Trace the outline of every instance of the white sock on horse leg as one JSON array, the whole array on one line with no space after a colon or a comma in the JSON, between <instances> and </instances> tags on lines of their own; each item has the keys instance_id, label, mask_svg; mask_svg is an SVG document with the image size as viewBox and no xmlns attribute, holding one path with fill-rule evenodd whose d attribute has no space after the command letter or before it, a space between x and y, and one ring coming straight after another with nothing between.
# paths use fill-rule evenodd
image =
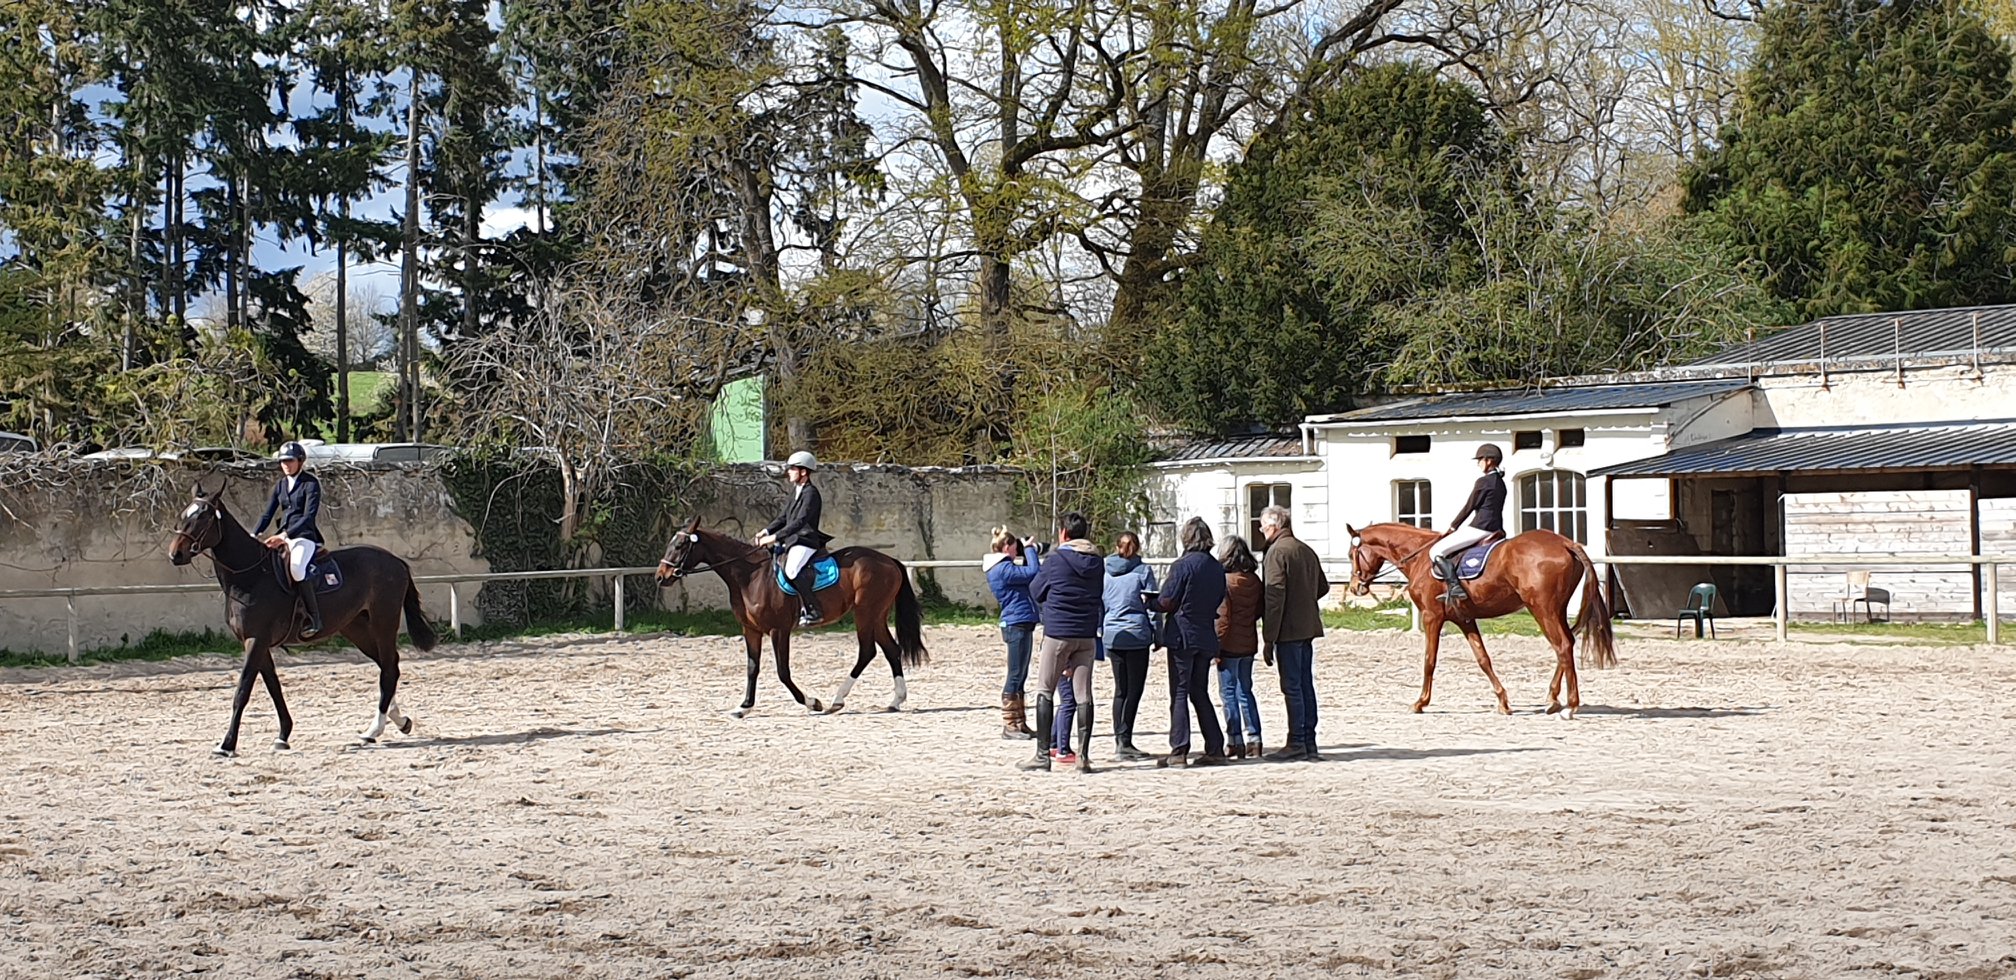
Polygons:
<instances>
[{"instance_id":1,"label":"white sock on horse leg","mask_svg":"<svg viewBox=\"0 0 2016 980\"><path fill-rule=\"evenodd\" d=\"M380 712L374 716L373 721L362 737L366 739L375 739L382 735L388 721L386 714Z\"/></svg>"},{"instance_id":2,"label":"white sock on horse leg","mask_svg":"<svg viewBox=\"0 0 2016 980\"><path fill-rule=\"evenodd\" d=\"M891 708L900 707L907 699L907 677L897 676L893 678L894 688L894 695L890 705Z\"/></svg>"},{"instance_id":3,"label":"white sock on horse leg","mask_svg":"<svg viewBox=\"0 0 2016 980\"><path fill-rule=\"evenodd\" d=\"M849 676L842 681L832 700L832 704L837 707L845 701L857 681L857 677Z\"/></svg>"}]
</instances>

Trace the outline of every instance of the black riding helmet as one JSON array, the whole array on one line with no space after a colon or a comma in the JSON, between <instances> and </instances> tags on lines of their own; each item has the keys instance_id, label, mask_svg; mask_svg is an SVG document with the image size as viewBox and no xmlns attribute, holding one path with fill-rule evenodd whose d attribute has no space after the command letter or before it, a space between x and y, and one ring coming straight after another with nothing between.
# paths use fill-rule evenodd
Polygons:
<instances>
[{"instance_id":1,"label":"black riding helmet","mask_svg":"<svg viewBox=\"0 0 2016 980\"><path fill-rule=\"evenodd\" d=\"M282 446L274 456L275 460L286 460L290 459L305 462L308 457L304 447L299 441L289 441Z\"/></svg>"},{"instance_id":2,"label":"black riding helmet","mask_svg":"<svg viewBox=\"0 0 2016 980\"><path fill-rule=\"evenodd\" d=\"M1497 464L1503 464L1503 454L1499 447L1494 444L1487 443L1480 446L1476 452L1474 459L1487 459Z\"/></svg>"}]
</instances>

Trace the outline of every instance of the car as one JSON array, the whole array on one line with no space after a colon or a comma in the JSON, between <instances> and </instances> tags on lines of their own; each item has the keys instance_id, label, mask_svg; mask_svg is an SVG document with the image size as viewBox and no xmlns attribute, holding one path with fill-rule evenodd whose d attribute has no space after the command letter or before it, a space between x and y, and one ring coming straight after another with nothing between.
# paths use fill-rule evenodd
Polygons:
<instances>
[{"instance_id":1,"label":"car","mask_svg":"<svg viewBox=\"0 0 2016 980\"><path fill-rule=\"evenodd\" d=\"M389 463L407 463L428 461L443 453L450 451L449 447L433 444L405 442L401 443L333 443L303 444L311 461L362 463L366 462Z\"/></svg>"},{"instance_id":2,"label":"car","mask_svg":"<svg viewBox=\"0 0 2016 980\"><path fill-rule=\"evenodd\" d=\"M141 461L150 460L173 461L179 460L204 463L241 463L262 461L266 456L242 448L223 446L200 447L184 451L176 450L156 450L145 447L130 446L112 448L84 455L82 459Z\"/></svg>"},{"instance_id":3,"label":"car","mask_svg":"<svg viewBox=\"0 0 2016 980\"><path fill-rule=\"evenodd\" d=\"M10 432L0 432L0 452L23 452L30 453L38 451L39 447L35 440L28 436Z\"/></svg>"}]
</instances>

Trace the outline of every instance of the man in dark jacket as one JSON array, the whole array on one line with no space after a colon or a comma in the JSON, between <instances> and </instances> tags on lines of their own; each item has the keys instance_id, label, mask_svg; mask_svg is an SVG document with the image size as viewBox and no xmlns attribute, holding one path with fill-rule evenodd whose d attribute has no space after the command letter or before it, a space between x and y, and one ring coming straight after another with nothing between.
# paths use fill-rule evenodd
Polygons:
<instances>
[{"instance_id":1,"label":"man in dark jacket","mask_svg":"<svg viewBox=\"0 0 2016 980\"><path fill-rule=\"evenodd\" d=\"M1324 635L1319 602L1331 589L1316 553L1292 534L1288 509L1274 505L1261 513L1261 531L1269 542L1262 563L1264 601L1263 632L1265 660L1271 667L1279 657L1280 680L1289 719L1289 741L1283 748L1264 756L1271 762L1318 758L1315 737L1317 711L1313 680L1313 639Z\"/></svg>"},{"instance_id":2,"label":"man in dark jacket","mask_svg":"<svg viewBox=\"0 0 2016 980\"><path fill-rule=\"evenodd\" d=\"M780 517L765 528L756 539L757 545L774 545L784 549L784 573L798 594L802 608L799 625L816 626L822 619L814 589L816 574L812 561L818 549L824 548L832 538L819 530L822 507L820 492L810 481L818 462L812 453L800 450L790 457L786 469L787 479L795 488L793 497Z\"/></svg>"},{"instance_id":3,"label":"man in dark jacket","mask_svg":"<svg viewBox=\"0 0 2016 980\"><path fill-rule=\"evenodd\" d=\"M1078 742L1077 770L1090 773L1089 750L1093 722L1092 671L1103 614L1103 564L1100 549L1089 540L1089 523L1081 513L1069 512L1060 518L1057 549L1043 563L1030 585L1030 597L1036 602L1045 636L1038 663L1037 748L1035 757L1019 765L1026 770L1050 769L1049 738L1055 716L1054 695L1060 678L1068 677L1073 691Z\"/></svg>"},{"instance_id":4,"label":"man in dark jacket","mask_svg":"<svg viewBox=\"0 0 2016 980\"><path fill-rule=\"evenodd\" d=\"M1158 767L1186 766L1190 748L1190 716L1193 706L1204 738L1204 753L1198 765L1225 764L1224 738L1210 700L1208 677L1211 663L1219 654L1220 648L1215 622L1228 590L1223 567L1210 555L1214 540L1208 525L1200 518L1192 518L1182 527L1179 539L1185 552L1170 569L1157 598L1156 609L1170 614L1164 630L1171 704L1170 754L1158 762Z\"/></svg>"},{"instance_id":5,"label":"man in dark jacket","mask_svg":"<svg viewBox=\"0 0 2016 980\"><path fill-rule=\"evenodd\" d=\"M289 441L276 453L282 472L269 497L269 503L252 534L257 538L278 515L275 533L264 541L267 548L287 551L289 575L309 620L300 635L304 639L319 635L323 627L315 585L307 579L307 571L316 550L325 541L317 525L321 495L318 478L305 471L306 451L300 442Z\"/></svg>"}]
</instances>

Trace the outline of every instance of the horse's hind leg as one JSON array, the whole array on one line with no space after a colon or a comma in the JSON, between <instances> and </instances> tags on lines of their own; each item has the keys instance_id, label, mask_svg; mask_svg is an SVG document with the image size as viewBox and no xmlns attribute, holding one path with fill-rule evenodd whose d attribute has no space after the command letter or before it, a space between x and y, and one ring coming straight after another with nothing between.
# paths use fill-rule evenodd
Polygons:
<instances>
[{"instance_id":1,"label":"horse's hind leg","mask_svg":"<svg viewBox=\"0 0 2016 980\"><path fill-rule=\"evenodd\" d=\"M395 621L392 625L395 631L389 641L383 635L370 637L371 648L365 652L380 668L377 711L370 726L359 738L365 744L374 744L393 720L396 703L397 689L401 671L398 653ZM402 732L411 730L410 719L404 719L402 714L398 723Z\"/></svg>"},{"instance_id":2,"label":"horse's hind leg","mask_svg":"<svg viewBox=\"0 0 2016 980\"><path fill-rule=\"evenodd\" d=\"M731 716L737 718L745 717L752 710L756 695L757 680L760 673L762 633L752 628L745 627L744 634L747 662L745 696L739 707L730 712Z\"/></svg>"},{"instance_id":3,"label":"horse's hind leg","mask_svg":"<svg viewBox=\"0 0 2016 980\"><path fill-rule=\"evenodd\" d=\"M794 699L812 713L822 713L823 705L816 697L808 700L800 688L793 682L790 671L789 654L791 629L787 628L774 631L771 635L772 644L780 679Z\"/></svg>"},{"instance_id":4,"label":"horse's hind leg","mask_svg":"<svg viewBox=\"0 0 2016 980\"><path fill-rule=\"evenodd\" d=\"M270 650L262 652L258 669L274 705L279 726L279 733L273 746L277 750L290 750L292 722L291 716L286 707L275 665Z\"/></svg>"},{"instance_id":5,"label":"horse's hind leg","mask_svg":"<svg viewBox=\"0 0 2016 980\"><path fill-rule=\"evenodd\" d=\"M1478 665L1484 673L1491 685L1497 700L1499 713L1509 715L1511 712L1505 689L1495 672L1478 627L1474 621L1459 621L1458 625L1472 649Z\"/></svg>"},{"instance_id":6,"label":"horse's hind leg","mask_svg":"<svg viewBox=\"0 0 2016 980\"><path fill-rule=\"evenodd\" d=\"M1578 684L1573 657L1573 634L1564 611L1546 611L1534 609L1535 618L1556 654L1557 664L1550 683L1548 715L1563 711L1560 695L1564 679L1567 683L1569 698L1567 718L1571 718L1580 705Z\"/></svg>"},{"instance_id":7,"label":"horse's hind leg","mask_svg":"<svg viewBox=\"0 0 2016 980\"><path fill-rule=\"evenodd\" d=\"M872 661L876 653L876 647L869 628L864 621L857 621L857 633L858 653L857 660L850 673L840 684L830 704L826 710L828 714L837 713L843 709L845 701L867 665Z\"/></svg>"},{"instance_id":8,"label":"horse's hind leg","mask_svg":"<svg viewBox=\"0 0 2016 980\"><path fill-rule=\"evenodd\" d=\"M891 712L900 711L907 698L907 679L903 672L900 646L884 622L878 631L876 641L892 670L893 690L892 699L886 710Z\"/></svg>"},{"instance_id":9,"label":"horse's hind leg","mask_svg":"<svg viewBox=\"0 0 2016 980\"><path fill-rule=\"evenodd\" d=\"M259 658L265 649L265 642L257 637L243 641L246 657L234 695L231 719L225 736L213 753L221 757L235 756L243 713L249 701L254 677L259 674Z\"/></svg>"}]
</instances>

